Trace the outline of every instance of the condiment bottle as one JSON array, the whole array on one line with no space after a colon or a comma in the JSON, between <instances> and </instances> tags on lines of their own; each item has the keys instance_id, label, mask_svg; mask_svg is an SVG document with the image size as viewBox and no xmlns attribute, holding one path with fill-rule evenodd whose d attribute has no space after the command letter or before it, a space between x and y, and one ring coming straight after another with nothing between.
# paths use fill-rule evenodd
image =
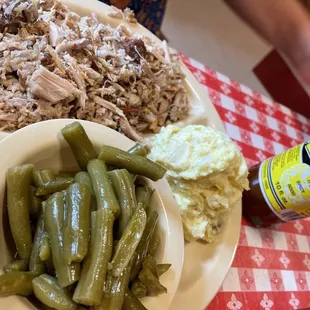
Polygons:
<instances>
[{"instance_id":1,"label":"condiment bottle","mask_svg":"<svg viewBox=\"0 0 310 310\"><path fill-rule=\"evenodd\" d=\"M249 173L250 190L244 192L242 210L244 216L252 222L252 224L258 227L263 226L268 226L275 223L297 220L310 216L310 140L304 143L266 160L261 163L250 168Z\"/></svg>"}]
</instances>

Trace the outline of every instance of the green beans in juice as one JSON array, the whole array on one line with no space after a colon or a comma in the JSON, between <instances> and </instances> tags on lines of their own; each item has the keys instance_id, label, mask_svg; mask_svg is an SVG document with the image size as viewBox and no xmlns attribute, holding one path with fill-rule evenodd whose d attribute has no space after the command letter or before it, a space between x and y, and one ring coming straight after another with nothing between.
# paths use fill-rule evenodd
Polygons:
<instances>
[{"instance_id":1,"label":"green beans in juice","mask_svg":"<svg viewBox=\"0 0 310 310\"><path fill-rule=\"evenodd\" d=\"M43 196L48 195L65 190L73 183L73 179L71 178L65 178L67 179L57 180L53 180L46 183L42 186L37 188L36 193L37 196Z\"/></svg>"},{"instance_id":2,"label":"green beans in juice","mask_svg":"<svg viewBox=\"0 0 310 310\"><path fill-rule=\"evenodd\" d=\"M29 272L11 271L13 272L6 273L2 275L0 275L0 297L15 295L17 295L28 296L32 294L32 280L35 276L33 273Z\"/></svg>"},{"instance_id":3,"label":"green beans in juice","mask_svg":"<svg viewBox=\"0 0 310 310\"><path fill-rule=\"evenodd\" d=\"M138 144L136 144L131 148L127 151L128 153L141 156L145 156L147 155L147 151L145 147L143 145L136 143Z\"/></svg>"},{"instance_id":4,"label":"green beans in juice","mask_svg":"<svg viewBox=\"0 0 310 310\"><path fill-rule=\"evenodd\" d=\"M90 176L92 183L97 202L97 208L98 210L102 209L106 209L110 211L117 217L120 211L120 207L114 191L109 179L106 168L105 163L97 159L93 159L95 160L91 160L87 166L87 170Z\"/></svg>"},{"instance_id":5,"label":"green beans in juice","mask_svg":"<svg viewBox=\"0 0 310 310\"><path fill-rule=\"evenodd\" d=\"M74 310L78 309L78 305L69 297L69 293L67 289L61 288L56 278L46 274L42 274L42 275L32 280L33 286L33 291L35 296L44 304L54 309L65 310Z\"/></svg>"},{"instance_id":6,"label":"green beans in juice","mask_svg":"<svg viewBox=\"0 0 310 310\"><path fill-rule=\"evenodd\" d=\"M158 272L157 265L155 258L149 254L145 257L145 258L143 262L143 269L149 268L152 273L153 273L156 278L159 278Z\"/></svg>"},{"instance_id":7,"label":"green beans in juice","mask_svg":"<svg viewBox=\"0 0 310 310\"><path fill-rule=\"evenodd\" d=\"M112 182L114 190L120 206L120 212L119 216L117 220L117 228L116 239L120 239L124 230L126 227L130 219L134 213L136 208L136 201L135 194L134 185L127 170L123 169L119 170L115 170L107 173L109 177Z\"/></svg>"},{"instance_id":8,"label":"green beans in juice","mask_svg":"<svg viewBox=\"0 0 310 310\"><path fill-rule=\"evenodd\" d=\"M73 263L69 265L65 263L64 256L63 229L64 223L64 194L61 192L51 195L45 203L44 212L44 216L45 224L49 237L51 245L53 261L56 272L60 286L63 287L69 286L79 280L80 267L78 263Z\"/></svg>"},{"instance_id":9,"label":"green beans in juice","mask_svg":"<svg viewBox=\"0 0 310 310\"><path fill-rule=\"evenodd\" d=\"M69 181L67 182L73 183L74 179L73 177L58 176L57 175L55 180L58 181Z\"/></svg>"},{"instance_id":10,"label":"green beans in juice","mask_svg":"<svg viewBox=\"0 0 310 310\"><path fill-rule=\"evenodd\" d=\"M138 186L137 188L136 186L136 191L135 191L138 208L142 208L146 210L149 205L149 202L154 190L148 187L142 186Z\"/></svg>"},{"instance_id":11,"label":"green beans in juice","mask_svg":"<svg viewBox=\"0 0 310 310\"><path fill-rule=\"evenodd\" d=\"M31 186L30 189L30 214L31 216L36 218L39 216L42 209L42 200L41 198L36 196L36 188L33 186Z\"/></svg>"},{"instance_id":12,"label":"green beans in juice","mask_svg":"<svg viewBox=\"0 0 310 310\"><path fill-rule=\"evenodd\" d=\"M131 292L138 298L142 298L146 296L147 294L147 287L138 279L137 279L133 281L131 287Z\"/></svg>"},{"instance_id":13,"label":"green beans in juice","mask_svg":"<svg viewBox=\"0 0 310 310\"><path fill-rule=\"evenodd\" d=\"M108 273L106 277L105 285L104 294L101 306L96 307L92 310L121 310L123 303L124 299L124 295L128 287L131 269L136 258L136 254L134 254L131 259L127 266L123 272L119 277L114 277Z\"/></svg>"},{"instance_id":14,"label":"green beans in juice","mask_svg":"<svg viewBox=\"0 0 310 310\"><path fill-rule=\"evenodd\" d=\"M65 222L64 231L64 253L66 262L69 264L72 262L81 262L85 257L87 253L88 249L89 233L90 229L91 197L90 187L84 184L75 183L68 188L66 192L66 198L67 218Z\"/></svg>"},{"instance_id":15,"label":"green beans in juice","mask_svg":"<svg viewBox=\"0 0 310 310\"><path fill-rule=\"evenodd\" d=\"M39 254L41 261L45 261L44 262L49 260L52 254L51 255L51 251L48 234L45 230L42 237L42 239Z\"/></svg>"},{"instance_id":16,"label":"green beans in juice","mask_svg":"<svg viewBox=\"0 0 310 310\"><path fill-rule=\"evenodd\" d=\"M37 222L37 226L32 246L31 256L30 257L29 268L30 272L31 272L38 276L44 273L46 269L45 263L40 259L40 250L43 236L44 236L45 229L44 220L44 216L42 212Z\"/></svg>"},{"instance_id":17,"label":"green beans in juice","mask_svg":"<svg viewBox=\"0 0 310 310\"><path fill-rule=\"evenodd\" d=\"M140 156L128 153L112 146L108 146L104 145L101 149L98 159L102 160L107 164L113 166L117 168L124 168L133 173L144 176L151 179L151 180L156 181L164 177L165 173L166 173L166 169L155 163L145 157Z\"/></svg>"},{"instance_id":18,"label":"green beans in juice","mask_svg":"<svg viewBox=\"0 0 310 310\"><path fill-rule=\"evenodd\" d=\"M49 182L53 180L55 180L56 176L55 175L51 170L43 169L44 170L34 171L33 174L32 179L33 183L36 187L40 187Z\"/></svg>"},{"instance_id":19,"label":"green beans in juice","mask_svg":"<svg viewBox=\"0 0 310 310\"><path fill-rule=\"evenodd\" d=\"M86 171L81 171L77 173L74 178L74 182L77 183L84 184L88 186L90 190L92 195L94 195L94 191L91 179L89 175Z\"/></svg>"},{"instance_id":20,"label":"green beans in juice","mask_svg":"<svg viewBox=\"0 0 310 310\"><path fill-rule=\"evenodd\" d=\"M4 267L4 272L6 273L16 271L26 271L28 270L28 266L27 262L26 262L22 260L13 260Z\"/></svg>"},{"instance_id":21,"label":"green beans in juice","mask_svg":"<svg viewBox=\"0 0 310 310\"><path fill-rule=\"evenodd\" d=\"M146 310L148 309L144 307L137 297L130 292L130 290L126 290L128 291L125 294L124 302L123 306L123 310Z\"/></svg>"},{"instance_id":22,"label":"green beans in juice","mask_svg":"<svg viewBox=\"0 0 310 310\"><path fill-rule=\"evenodd\" d=\"M137 180L137 175L132 173L129 174L133 184L134 182L135 184L136 178Z\"/></svg>"},{"instance_id":23,"label":"green beans in juice","mask_svg":"<svg viewBox=\"0 0 310 310\"><path fill-rule=\"evenodd\" d=\"M158 275L159 277L163 274L167 272L170 269L171 265L172 264L159 264L157 265Z\"/></svg>"},{"instance_id":24,"label":"green beans in juice","mask_svg":"<svg viewBox=\"0 0 310 310\"><path fill-rule=\"evenodd\" d=\"M100 305L103 297L104 289L104 285L108 264L111 258L113 243L113 229L114 217L113 213L106 209L100 209L100 210L93 212L91 216L92 218L92 235L90 249L83 263L80 281L79 281L76 289L74 293L73 300L78 303L88 306Z\"/></svg>"},{"instance_id":25,"label":"green beans in juice","mask_svg":"<svg viewBox=\"0 0 310 310\"><path fill-rule=\"evenodd\" d=\"M97 209L97 204L95 195L91 179L88 173L84 171L81 171L76 174L74 178L74 182L87 185L90 189L91 193L91 209L92 211L96 211Z\"/></svg>"},{"instance_id":26,"label":"green beans in juice","mask_svg":"<svg viewBox=\"0 0 310 310\"><path fill-rule=\"evenodd\" d=\"M154 210L152 209L147 219L146 225L140 242L138 246L136 251L138 255L137 259L132 269L131 280L131 281L135 280L142 267L143 262L148 252L150 243L156 227L158 219L158 213Z\"/></svg>"},{"instance_id":27,"label":"green beans in juice","mask_svg":"<svg viewBox=\"0 0 310 310\"><path fill-rule=\"evenodd\" d=\"M82 170L86 171L88 162L93 159L98 158L94 148L83 127L79 122L74 122L62 128L61 132L63 136L69 145L79 166Z\"/></svg>"},{"instance_id":28,"label":"green beans in juice","mask_svg":"<svg viewBox=\"0 0 310 310\"><path fill-rule=\"evenodd\" d=\"M135 213L128 223L128 224L123 233L123 234L116 247L115 253L109 266L110 273L115 277L119 277L123 271L124 271L137 248L142 237L146 224L146 214L144 209L137 209Z\"/></svg>"},{"instance_id":29,"label":"green beans in juice","mask_svg":"<svg viewBox=\"0 0 310 310\"><path fill-rule=\"evenodd\" d=\"M32 235L30 221L30 187L33 169L33 165L29 164L21 165L10 168L7 173L7 198L9 222L13 237L20 259L28 263L30 258L32 242Z\"/></svg>"},{"instance_id":30,"label":"green beans in juice","mask_svg":"<svg viewBox=\"0 0 310 310\"><path fill-rule=\"evenodd\" d=\"M158 232L155 227L155 230L149 244L148 253L149 254L154 257L156 257L158 250L161 244L161 240L160 236Z\"/></svg>"},{"instance_id":31,"label":"green beans in juice","mask_svg":"<svg viewBox=\"0 0 310 310\"><path fill-rule=\"evenodd\" d=\"M141 282L147 287L149 297L150 296L156 296L167 293L167 289L160 283L157 277L153 274L149 268L143 268L140 272L138 277Z\"/></svg>"}]
</instances>

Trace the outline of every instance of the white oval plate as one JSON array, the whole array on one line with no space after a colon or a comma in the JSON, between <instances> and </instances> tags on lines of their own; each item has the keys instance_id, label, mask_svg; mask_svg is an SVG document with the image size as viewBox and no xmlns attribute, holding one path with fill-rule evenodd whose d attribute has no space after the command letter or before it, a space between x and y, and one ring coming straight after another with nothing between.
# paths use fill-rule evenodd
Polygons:
<instances>
[{"instance_id":1,"label":"white oval plate","mask_svg":"<svg viewBox=\"0 0 310 310\"><path fill-rule=\"evenodd\" d=\"M241 202L231 214L223 230L223 234L217 244L206 244L196 243L186 244L185 249L184 266L180 285L172 304L169 310L200 310L205 308L215 296L224 280L233 260L238 243L241 224ZM176 125L183 126L190 124L199 124L211 126L221 131L225 131L223 124L206 91L184 64L180 62L181 68L186 77L186 83L191 110L190 116L185 120ZM149 31L139 24L133 25L119 19L108 17L107 14L113 11L110 7L96 0L63 0L71 10L81 15L89 15L95 11L99 20L104 23L116 27L122 22L134 33L150 37L154 43L160 45L161 41ZM7 136L9 133L0 132L0 139Z\"/></svg>"},{"instance_id":2,"label":"white oval plate","mask_svg":"<svg viewBox=\"0 0 310 310\"><path fill-rule=\"evenodd\" d=\"M8 168L18 164L29 163L35 164L35 169L41 169L46 168L56 170L67 170L76 171L78 167L71 151L61 134L60 130L66 125L73 122L73 120L62 119L41 122L24 128L17 131L0 142L0 200L2 203L5 197L5 178ZM162 276L161 281L168 288L168 293L155 298L149 297L142 301L149 310L163 309L167 310L176 292L179 282L182 270L184 251L183 230L179 210L173 197L173 194L166 180L166 178L156 182L151 182L151 186L156 189L151 201L151 205L159 212L159 229L162 241L157 260L162 263L171 263L172 267L167 273ZM85 121L80 121L94 145L99 150L101 145L105 144L117 147L126 151L135 144L134 142L123 135L109 128L98 124ZM0 309L20 310L25 309L35 309L25 298L13 296L6 298L0 298ZM3 226L2 210L3 204L0 205L0 268L2 269L6 263L10 261L11 257L5 242L5 236L6 230Z\"/></svg>"}]
</instances>

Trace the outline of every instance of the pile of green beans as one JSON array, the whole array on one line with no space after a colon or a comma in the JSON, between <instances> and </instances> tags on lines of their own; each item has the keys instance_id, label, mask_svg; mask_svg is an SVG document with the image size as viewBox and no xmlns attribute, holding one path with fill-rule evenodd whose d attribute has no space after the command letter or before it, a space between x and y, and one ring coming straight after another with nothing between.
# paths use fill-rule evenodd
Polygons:
<instances>
[{"instance_id":1,"label":"pile of green beans","mask_svg":"<svg viewBox=\"0 0 310 310\"><path fill-rule=\"evenodd\" d=\"M33 164L23 164L10 168L7 173L7 202L9 222L17 253L12 253L15 259L4 267L4 274L0 276L0 297L15 295L28 296L37 303L44 304L48 309L71 310L98 310L145 309L139 298L167 293L167 289L160 283L159 277L170 268L171 264L157 264L156 255L161 242L157 229L158 214L149 204L153 190L136 182L136 176L140 175L156 181L165 175L165 169L146 158L147 152L146 148L138 144L126 152L110 146L104 145L98 155L83 127L77 122L73 122L61 130L63 136L68 143L81 170L74 173L63 172L58 174L48 169L35 171Z\"/></svg>"}]
</instances>

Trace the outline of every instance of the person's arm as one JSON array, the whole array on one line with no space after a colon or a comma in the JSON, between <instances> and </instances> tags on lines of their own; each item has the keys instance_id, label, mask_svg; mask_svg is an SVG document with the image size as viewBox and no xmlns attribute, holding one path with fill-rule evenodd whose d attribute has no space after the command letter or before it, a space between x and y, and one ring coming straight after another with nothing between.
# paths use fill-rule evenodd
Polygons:
<instances>
[{"instance_id":1,"label":"person's arm","mask_svg":"<svg viewBox=\"0 0 310 310\"><path fill-rule=\"evenodd\" d=\"M297 0L224 0L234 11L250 25L262 36L277 49L284 54L300 73L303 78L310 82L310 72L309 72L305 78L304 73L310 71L310 20L308 13Z\"/></svg>"}]
</instances>

